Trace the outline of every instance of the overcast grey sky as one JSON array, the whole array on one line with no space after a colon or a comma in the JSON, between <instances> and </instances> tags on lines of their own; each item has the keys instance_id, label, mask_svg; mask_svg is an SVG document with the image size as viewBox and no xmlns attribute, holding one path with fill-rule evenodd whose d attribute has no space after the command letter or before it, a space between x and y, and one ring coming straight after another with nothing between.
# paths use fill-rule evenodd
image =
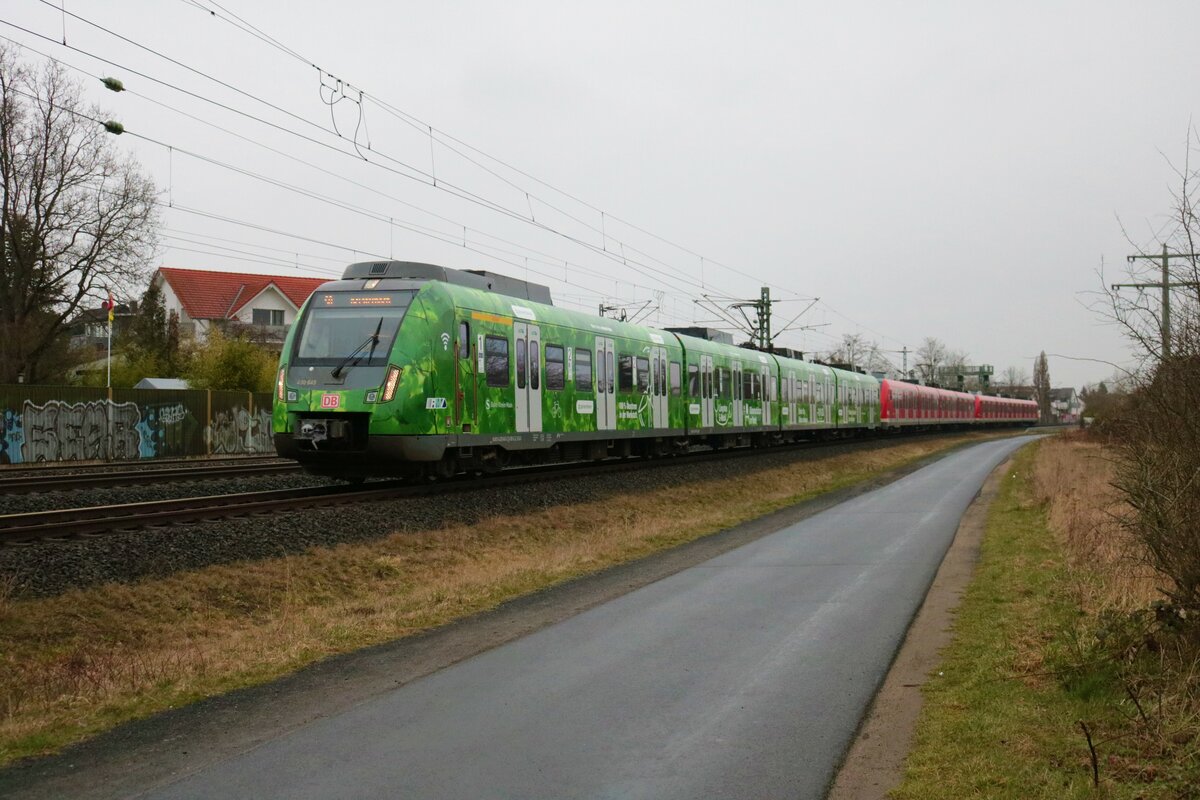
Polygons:
<instances>
[{"instance_id":1,"label":"overcast grey sky","mask_svg":"<svg viewBox=\"0 0 1200 800\"><path fill-rule=\"evenodd\" d=\"M160 265L332 276L348 261L380 256L494 270L547 283L559 305L594 310L598 302L642 302L664 293L651 324L685 324L710 316L692 301L701 295L755 298L764 282L774 286L780 323L820 296L802 322L823 327L781 335L780 344L825 351L844 333L861 333L892 351L934 335L978 362L1031 369L1037 351L1122 362L1129 358L1119 333L1086 309L1102 260L1114 278L1131 251L1119 221L1139 247L1155 251L1170 208L1174 174L1198 100L1200 2L663 3L659 2L365 3L65 0L66 13L44 0L8 0L0 18L44 37L0 25L0 34L94 75L118 76L131 91L114 95L92 81L87 94L131 131L116 142L136 153L163 191L166 232ZM1052 382L1077 387L1112 374L1105 364L1050 358ZM235 15L294 51L298 59L236 28ZM196 70L190 71L69 15L77 15Z\"/></svg>"}]
</instances>

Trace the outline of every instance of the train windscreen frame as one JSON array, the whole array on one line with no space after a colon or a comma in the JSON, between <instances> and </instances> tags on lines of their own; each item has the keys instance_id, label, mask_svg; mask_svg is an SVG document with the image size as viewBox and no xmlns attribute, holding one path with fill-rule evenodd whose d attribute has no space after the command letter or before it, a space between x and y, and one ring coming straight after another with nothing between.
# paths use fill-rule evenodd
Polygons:
<instances>
[{"instance_id":1,"label":"train windscreen frame","mask_svg":"<svg viewBox=\"0 0 1200 800\"><path fill-rule=\"evenodd\" d=\"M399 327L417 290L379 292L316 292L299 323L289 363L294 366L336 366L347 359L361 346L356 364L363 366L386 366ZM379 342L372 348L368 340L379 330Z\"/></svg>"}]
</instances>

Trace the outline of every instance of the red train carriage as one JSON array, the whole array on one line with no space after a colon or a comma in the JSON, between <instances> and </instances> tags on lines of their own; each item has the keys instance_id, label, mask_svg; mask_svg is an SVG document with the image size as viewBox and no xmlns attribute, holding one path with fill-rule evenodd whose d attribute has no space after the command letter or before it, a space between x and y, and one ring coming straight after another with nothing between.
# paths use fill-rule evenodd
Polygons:
<instances>
[{"instance_id":1,"label":"red train carriage","mask_svg":"<svg viewBox=\"0 0 1200 800\"><path fill-rule=\"evenodd\" d=\"M975 396L974 415L976 422L985 425L1022 423L1028 425L1035 424L1039 418L1038 407L1035 401L985 396Z\"/></svg>"},{"instance_id":2,"label":"red train carriage","mask_svg":"<svg viewBox=\"0 0 1200 800\"><path fill-rule=\"evenodd\" d=\"M880 384L881 406L881 427L893 430L908 427L924 427L938 425L972 424L976 416L975 397L966 393L884 379Z\"/></svg>"}]
</instances>

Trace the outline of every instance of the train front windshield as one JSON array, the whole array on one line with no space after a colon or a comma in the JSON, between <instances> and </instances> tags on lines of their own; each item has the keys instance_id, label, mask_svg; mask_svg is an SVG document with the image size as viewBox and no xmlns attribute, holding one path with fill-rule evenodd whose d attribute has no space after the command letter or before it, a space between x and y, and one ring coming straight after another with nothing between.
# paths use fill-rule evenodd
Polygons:
<instances>
[{"instance_id":1,"label":"train front windshield","mask_svg":"<svg viewBox=\"0 0 1200 800\"><path fill-rule=\"evenodd\" d=\"M297 334L292 364L298 366L336 366L358 350L359 356L358 364L365 366L385 366L400 323L416 291L393 292L342 292L318 293L314 296ZM369 341L378 330L379 340L373 347Z\"/></svg>"}]
</instances>

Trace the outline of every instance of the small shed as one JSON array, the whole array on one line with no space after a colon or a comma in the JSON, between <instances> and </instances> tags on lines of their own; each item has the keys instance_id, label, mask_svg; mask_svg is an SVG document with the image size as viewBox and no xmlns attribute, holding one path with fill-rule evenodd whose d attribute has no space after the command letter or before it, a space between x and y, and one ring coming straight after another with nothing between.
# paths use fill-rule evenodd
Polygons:
<instances>
[{"instance_id":1,"label":"small shed","mask_svg":"<svg viewBox=\"0 0 1200 800\"><path fill-rule=\"evenodd\" d=\"M133 388L138 389L179 390L185 390L189 388L188 382L184 379L172 378L153 378L147 377L138 382Z\"/></svg>"}]
</instances>

